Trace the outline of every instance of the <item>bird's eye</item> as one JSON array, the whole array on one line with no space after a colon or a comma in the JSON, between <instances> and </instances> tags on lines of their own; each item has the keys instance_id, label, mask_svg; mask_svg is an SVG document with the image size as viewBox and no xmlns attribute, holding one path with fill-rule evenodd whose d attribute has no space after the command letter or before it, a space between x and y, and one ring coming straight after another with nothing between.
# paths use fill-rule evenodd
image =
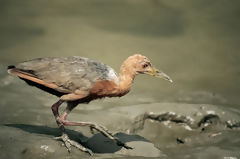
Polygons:
<instances>
[{"instance_id":1,"label":"bird's eye","mask_svg":"<svg viewBox=\"0 0 240 159\"><path fill-rule=\"evenodd\" d=\"M149 66L148 64L145 64L141 67L145 68Z\"/></svg>"}]
</instances>

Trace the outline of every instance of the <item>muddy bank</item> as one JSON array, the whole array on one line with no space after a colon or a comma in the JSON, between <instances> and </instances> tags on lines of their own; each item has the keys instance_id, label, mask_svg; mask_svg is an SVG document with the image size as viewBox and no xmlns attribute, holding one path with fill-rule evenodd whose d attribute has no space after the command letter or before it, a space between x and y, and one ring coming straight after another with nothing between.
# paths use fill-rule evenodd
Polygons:
<instances>
[{"instance_id":1,"label":"muddy bank","mask_svg":"<svg viewBox=\"0 0 240 159\"><path fill-rule=\"evenodd\" d=\"M133 150L127 150L115 144L115 142L108 139L99 133L91 134L87 127L82 128L76 127L68 127L67 133L70 135L70 138L93 150L95 154L93 158L137 158L141 157L172 158L219 158L231 156L235 157L239 156L238 148L240 145L239 130L240 112L237 110L230 110L220 106L208 105L164 103L149 104L130 106L124 106L99 110L94 110L90 107L83 112L81 110L81 106L71 113L69 119L76 121L80 120L96 122L105 126L117 134L114 134L125 143L134 148ZM60 141L53 140L53 138L60 135L60 131L54 126L40 123L36 124L25 124L17 121L10 123L2 123L0 132L1 154L0 158L60 158L92 158L87 154L74 148L69 154Z\"/></svg>"}]
</instances>

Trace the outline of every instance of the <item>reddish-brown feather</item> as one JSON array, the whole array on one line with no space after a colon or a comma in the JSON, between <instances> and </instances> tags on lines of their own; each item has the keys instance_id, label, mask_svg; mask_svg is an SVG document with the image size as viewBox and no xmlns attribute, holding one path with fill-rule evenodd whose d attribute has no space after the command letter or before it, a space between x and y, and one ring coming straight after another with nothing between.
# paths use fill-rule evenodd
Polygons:
<instances>
[{"instance_id":1,"label":"reddish-brown feather","mask_svg":"<svg viewBox=\"0 0 240 159\"><path fill-rule=\"evenodd\" d=\"M44 86L50 88L55 89L55 90L59 88L60 87L55 84L46 82L40 79L39 79L34 75L20 70L16 68L12 68L14 69L9 69L8 72L9 73L11 74L27 80L31 81ZM60 93L61 92L66 93L70 93L70 91L61 89Z\"/></svg>"}]
</instances>

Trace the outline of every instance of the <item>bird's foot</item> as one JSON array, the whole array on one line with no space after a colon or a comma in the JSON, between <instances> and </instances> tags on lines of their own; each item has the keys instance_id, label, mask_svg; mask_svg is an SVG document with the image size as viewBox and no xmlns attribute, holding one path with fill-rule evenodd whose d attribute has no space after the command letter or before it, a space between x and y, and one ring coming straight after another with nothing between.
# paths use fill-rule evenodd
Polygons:
<instances>
[{"instance_id":1,"label":"bird's foot","mask_svg":"<svg viewBox=\"0 0 240 159\"><path fill-rule=\"evenodd\" d=\"M113 136L114 135L110 132L109 131L108 129L101 125L96 124L92 123L90 126L90 129L92 133L94 133L93 131L94 129L101 133L105 136L108 137L108 138L116 141L117 145L121 146L127 149L133 149L133 148L127 145L121 141L117 137Z\"/></svg>"},{"instance_id":2,"label":"bird's foot","mask_svg":"<svg viewBox=\"0 0 240 159\"><path fill-rule=\"evenodd\" d=\"M62 136L58 137L55 137L56 140L60 140L64 142L64 144L68 151L69 153L71 150L71 146L73 146L82 151L85 152L90 153L88 154L93 155L93 152L89 149L83 146L75 141L71 140L70 139L67 134L63 133Z\"/></svg>"}]
</instances>

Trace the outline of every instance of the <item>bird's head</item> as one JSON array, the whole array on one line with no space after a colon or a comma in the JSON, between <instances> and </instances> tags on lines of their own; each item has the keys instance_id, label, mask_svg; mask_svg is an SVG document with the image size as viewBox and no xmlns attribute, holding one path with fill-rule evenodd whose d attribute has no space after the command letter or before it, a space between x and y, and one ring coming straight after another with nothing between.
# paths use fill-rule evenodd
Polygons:
<instances>
[{"instance_id":1,"label":"bird's head","mask_svg":"<svg viewBox=\"0 0 240 159\"><path fill-rule=\"evenodd\" d=\"M170 82L173 82L171 78L168 75L161 71L155 68L147 57L139 54L134 54L136 55L131 56L127 59L129 68L132 68L136 75L137 74L145 74L160 78L164 79Z\"/></svg>"}]
</instances>

